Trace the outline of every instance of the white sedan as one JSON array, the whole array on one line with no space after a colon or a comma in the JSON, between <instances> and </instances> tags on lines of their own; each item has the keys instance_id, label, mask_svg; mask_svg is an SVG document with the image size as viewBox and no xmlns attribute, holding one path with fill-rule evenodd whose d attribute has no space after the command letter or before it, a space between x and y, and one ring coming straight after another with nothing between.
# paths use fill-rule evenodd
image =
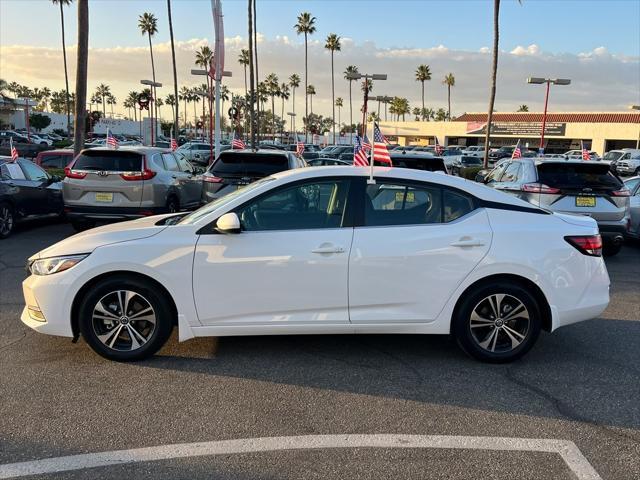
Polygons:
<instances>
[{"instance_id":1,"label":"white sedan","mask_svg":"<svg viewBox=\"0 0 640 480\"><path fill-rule=\"evenodd\" d=\"M397 168L377 168L374 184L368 183L368 169L342 166L299 169L281 173L250 184L190 214L156 216L97 228L72 236L29 258L30 276L23 282L25 305L21 321L41 333L85 339L97 353L112 360L138 360L154 354L165 342L176 324L182 341L201 336L374 333L453 334L465 352L483 361L504 362L519 358L533 346L541 330L553 331L559 327L598 316L609 303L609 278L601 254L602 245L595 220L588 217L563 215L544 211L513 197L466 180L437 173Z\"/></svg>"}]
</instances>

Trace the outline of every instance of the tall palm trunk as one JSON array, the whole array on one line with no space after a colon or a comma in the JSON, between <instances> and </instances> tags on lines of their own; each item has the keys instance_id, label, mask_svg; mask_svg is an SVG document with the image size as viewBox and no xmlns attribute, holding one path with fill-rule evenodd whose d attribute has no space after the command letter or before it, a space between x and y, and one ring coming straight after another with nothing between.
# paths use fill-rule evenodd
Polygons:
<instances>
[{"instance_id":1,"label":"tall palm trunk","mask_svg":"<svg viewBox=\"0 0 640 480\"><path fill-rule=\"evenodd\" d=\"M153 100L150 106L150 113L153 118L150 126L152 130L152 138L156 139L155 136L157 129L155 127L155 123L153 123L157 121L157 108L155 102L157 95L156 86L152 86L152 92ZM155 70L153 51L152 44L151 35L149 32L148 37L152 67L152 79L154 84L156 83Z\"/></svg>"},{"instance_id":2,"label":"tall palm trunk","mask_svg":"<svg viewBox=\"0 0 640 480\"><path fill-rule=\"evenodd\" d=\"M244 68L244 75L245 93L245 98L248 93L247 82L247 66L245 63Z\"/></svg>"},{"instance_id":3,"label":"tall palm trunk","mask_svg":"<svg viewBox=\"0 0 640 480\"><path fill-rule=\"evenodd\" d=\"M449 122L451 119L451 85L447 85L448 89L448 116Z\"/></svg>"},{"instance_id":4,"label":"tall palm trunk","mask_svg":"<svg viewBox=\"0 0 640 480\"><path fill-rule=\"evenodd\" d=\"M171 46L172 56L172 61L174 84L174 95L176 100L174 104L174 130L173 135L176 140L176 142L179 135L178 118L178 107L179 103L178 98L178 84L177 77L176 60L175 51L173 30L172 21L171 0L167 0L168 17L169 25Z\"/></svg>"},{"instance_id":5,"label":"tall palm trunk","mask_svg":"<svg viewBox=\"0 0 640 480\"><path fill-rule=\"evenodd\" d=\"M350 142L352 145L353 141L353 132L352 128L353 124L353 118L352 97L352 82L353 81L349 80L349 96L350 116L350 123L349 127L350 133Z\"/></svg>"},{"instance_id":6,"label":"tall palm trunk","mask_svg":"<svg viewBox=\"0 0 640 480\"><path fill-rule=\"evenodd\" d=\"M106 103L104 95L102 98L103 113L103 117L106 118Z\"/></svg>"},{"instance_id":7,"label":"tall palm trunk","mask_svg":"<svg viewBox=\"0 0 640 480\"><path fill-rule=\"evenodd\" d=\"M78 30L77 55L75 116L74 121L74 156L77 156L84 147L86 112L87 82L88 50L89 23L88 4L88 0L78 0L77 20ZM70 97L67 94L67 103Z\"/></svg>"},{"instance_id":8,"label":"tall palm trunk","mask_svg":"<svg viewBox=\"0 0 640 480\"><path fill-rule=\"evenodd\" d=\"M491 127L495 99L497 75L499 35L499 18L500 0L494 0L494 12L493 27L494 31L493 52L490 95L489 102L485 137L484 154L484 168L488 168L488 157Z\"/></svg>"},{"instance_id":9,"label":"tall palm trunk","mask_svg":"<svg viewBox=\"0 0 640 480\"><path fill-rule=\"evenodd\" d=\"M255 80L256 92L259 81L258 59L257 40L257 15L256 6L257 0L253 0L253 44L255 75ZM258 100L257 104L258 110L255 121L256 121L256 129L259 142L260 130L260 103Z\"/></svg>"},{"instance_id":10,"label":"tall palm trunk","mask_svg":"<svg viewBox=\"0 0 640 480\"><path fill-rule=\"evenodd\" d=\"M308 94L307 90L308 86L308 56L307 49L308 51L307 32L304 33L305 37L305 117L307 120L304 127L305 133L305 143L308 143L308 130L307 126L309 121L308 116L308 110L309 106L308 101Z\"/></svg>"},{"instance_id":11,"label":"tall palm trunk","mask_svg":"<svg viewBox=\"0 0 640 480\"><path fill-rule=\"evenodd\" d=\"M281 142L284 131L284 115L285 99L283 95L282 97L281 116L282 123L281 136Z\"/></svg>"},{"instance_id":12,"label":"tall palm trunk","mask_svg":"<svg viewBox=\"0 0 640 480\"><path fill-rule=\"evenodd\" d=\"M295 92L296 88L292 86L292 113L294 114L291 118L291 123L293 123L294 125L290 125L290 127L294 134L296 142L297 142L297 135L294 128L295 122Z\"/></svg>"},{"instance_id":13,"label":"tall palm trunk","mask_svg":"<svg viewBox=\"0 0 640 480\"><path fill-rule=\"evenodd\" d=\"M275 134L275 95L271 95L271 102L272 110L271 108L272 116L272 134Z\"/></svg>"},{"instance_id":14,"label":"tall palm trunk","mask_svg":"<svg viewBox=\"0 0 640 480\"><path fill-rule=\"evenodd\" d=\"M334 73L334 52L335 51L331 50L331 60L332 92L332 112L333 134L333 143L336 144L336 133L335 110L335 96Z\"/></svg>"},{"instance_id":15,"label":"tall palm trunk","mask_svg":"<svg viewBox=\"0 0 640 480\"><path fill-rule=\"evenodd\" d=\"M70 138L70 131L71 125L70 118L71 114L70 109L70 102L69 87L68 74L66 53L65 36L65 29L63 7L63 2L59 2L60 10L61 23L62 41L63 57L65 78L65 89L66 93L65 104L67 119L67 138Z\"/></svg>"},{"instance_id":16,"label":"tall palm trunk","mask_svg":"<svg viewBox=\"0 0 640 480\"><path fill-rule=\"evenodd\" d=\"M254 57L253 54L253 23L252 4L253 0L248 0L248 32L249 60L250 82L250 102L249 100L250 134L251 147L254 151L256 148L256 138L255 105L256 98L255 97Z\"/></svg>"}]
</instances>

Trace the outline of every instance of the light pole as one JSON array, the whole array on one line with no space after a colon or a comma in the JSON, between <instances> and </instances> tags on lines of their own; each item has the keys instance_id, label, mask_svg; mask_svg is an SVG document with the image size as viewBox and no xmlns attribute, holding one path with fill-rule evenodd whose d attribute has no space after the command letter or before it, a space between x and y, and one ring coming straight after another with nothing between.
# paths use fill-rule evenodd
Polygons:
<instances>
[{"instance_id":1,"label":"light pole","mask_svg":"<svg viewBox=\"0 0 640 480\"><path fill-rule=\"evenodd\" d=\"M362 134L362 138L364 138L366 131L366 121L368 97L368 80L387 80L387 74L363 74L357 72L353 73L350 73L346 76L348 80L357 80L364 79L364 83L365 87L364 90L363 111Z\"/></svg>"},{"instance_id":2,"label":"light pole","mask_svg":"<svg viewBox=\"0 0 640 480\"><path fill-rule=\"evenodd\" d=\"M295 121L296 113L292 112L287 112L287 114L290 118L290 129L293 133L294 134L296 143L297 143L297 134L295 130Z\"/></svg>"},{"instance_id":3,"label":"light pole","mask_svg":"<svg viewBox=\"0 0 640 480\"><path fill-rule=\"evenodd\" d=\"M639 129L638 138L636 144L636 149L640 149L640 122L639 125ZM628 107L632 110L636 110L640 111L640 105L631 105Z\"/></svg>"},{"instance_id":4,"label":"light pole","mask_svg":"<svg viewBox=\"0 0 640 480\"><path fill-rule=\"evenodd\" d=\"M151 145L154 146L154 137L155 135L154 130L157 130L156 119L154 115L154 106L155 100L154 96L157 88L162 87L162 83L149 80L142 80L139 82L143 85L146 85L152 87L150 90L152 92L150 102L151 104L149 110L150 119L151 137Z\"/></svg>"},{"instance_id":5,"label":"light pole","mask_svg":"<svg viewBox=\"0 0 640 480\"><path fill-rule=\"evenodd\" d=\"M213 126L213 115L211 99L215 98L216 108L215 122L216 126L216 140L215 142L216 146L215 155L219 155L220 115L220 109L219 105L220 95L219 81L215 80L214 76L212 70L196 69L191 69L191 74L199 76L207 76L212 80L211 83L213 87L213 82L215 81L215 97L210 91L209 96L209 132L210 154L210 159L214 159L214 149L213 134L212 130ZM231 77L232 73L228 71L222 71L222 77Z\"/></svg>"},{"instance_id":6,"label":"light pole","mask_svg":"<svg viewBox=\"0 0 640 480\"><path fill-rule=\"evenodd\" d=\"M536 77L527 77L527 84L542 84L546 83L546 90L543 116L542 123L540 144L539 151L540 155L544 154L544 139L546 122L548 102L549 93L551 84L558 85L569 85L572 81L569 79L555 79Z\"/></svg>"}]
</instances>

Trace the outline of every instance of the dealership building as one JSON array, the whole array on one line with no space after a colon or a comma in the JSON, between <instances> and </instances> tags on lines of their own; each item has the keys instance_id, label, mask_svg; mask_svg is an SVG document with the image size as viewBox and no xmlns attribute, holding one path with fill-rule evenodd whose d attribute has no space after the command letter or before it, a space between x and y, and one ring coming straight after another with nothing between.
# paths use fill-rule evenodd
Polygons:
<instances>
[{"instance_id":1,"label":"dealership building","mask_svg":"<svg viewBox=\"0 0 640 480\"><path fill-rule=\"evenodd\" d=\"M601 155L610 150L625 148L638 148L640 141L640 112L613 112L547 113L544 139L545 153L562 153L569 150L581 148L581 141L589 149ZM434 144L436 137L441 144L467 146L484 144L487 121L487 113L466 113L450 121L441 122L407 121L394 122L380 121L380 128L390 142L396 142L402 145L425 144ZM535 150L539 149L543 117L543 113L493 113L490 147L515 145L519 139L522 146Z\"/></svg>"}]
</instances>

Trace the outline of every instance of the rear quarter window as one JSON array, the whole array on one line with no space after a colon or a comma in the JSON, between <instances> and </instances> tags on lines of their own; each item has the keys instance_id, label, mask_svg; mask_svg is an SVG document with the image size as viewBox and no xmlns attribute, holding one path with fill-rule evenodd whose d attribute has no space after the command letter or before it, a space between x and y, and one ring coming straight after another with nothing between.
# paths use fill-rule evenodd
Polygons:
<instances>
[{"instance_id":1,"label":"rear quarter window","mask_svg":"<svg viewBox=\"0 0 640 480\"><path fill-rule=\"evenodd\" d=\"M135 152L115 151L95 151L89 150L79 155L73 166L74 169L79 170L104 171L115 171L119 172L136 171L142 171L143 164L141 155Z\"/></svg>"}]
</instances>

